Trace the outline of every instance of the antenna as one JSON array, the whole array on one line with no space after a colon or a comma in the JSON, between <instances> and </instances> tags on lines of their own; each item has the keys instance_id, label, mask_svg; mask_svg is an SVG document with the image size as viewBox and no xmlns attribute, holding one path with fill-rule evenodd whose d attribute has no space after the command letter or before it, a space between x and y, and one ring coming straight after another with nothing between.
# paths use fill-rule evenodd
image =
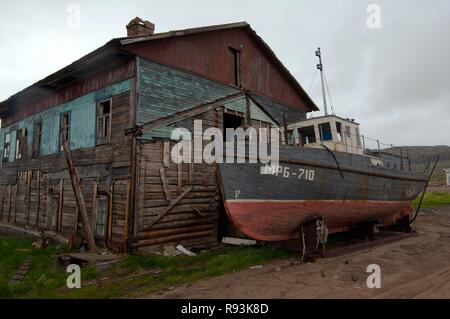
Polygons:
<instances>
[{"instance_id":1,"label":"antenna","mask_svg":"<svg viewBox=\"0 0 450 319\"><path fill-rule=\"evenodd\" d=\"M319 64L317 64L317 69L320 70L321 76L321 83L322 87L323 101L325 113L325 116L328 116L328 111L326 97L324 81L323 66L321 52L321 48L319 47L315 54L319 59Z\"/></svg>"}]
</instances>

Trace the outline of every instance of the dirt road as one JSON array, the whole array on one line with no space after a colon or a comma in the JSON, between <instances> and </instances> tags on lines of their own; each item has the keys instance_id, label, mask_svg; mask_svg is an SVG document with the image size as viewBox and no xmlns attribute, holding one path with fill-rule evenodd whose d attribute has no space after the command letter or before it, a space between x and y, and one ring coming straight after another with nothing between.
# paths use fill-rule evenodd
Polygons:
<instances>
[{"instance_id":1,"label":"dirt road","mask_svg":"<svg viewBox=\"0 0 450 319\"><path fill-rule=\"evenodd\" d=\"M295 259L270 263L259 269L250 269L203 281L150 295L149 298L450 298L450 206L424 210L413 226L418 234L409 236L395 242L358 251L332 258L319 259L315 263L301 264ZM381 289L368 289L366 282L369 275L366 271L369 264L378 264L381 268Z\"/></svg>"}]
</instances>

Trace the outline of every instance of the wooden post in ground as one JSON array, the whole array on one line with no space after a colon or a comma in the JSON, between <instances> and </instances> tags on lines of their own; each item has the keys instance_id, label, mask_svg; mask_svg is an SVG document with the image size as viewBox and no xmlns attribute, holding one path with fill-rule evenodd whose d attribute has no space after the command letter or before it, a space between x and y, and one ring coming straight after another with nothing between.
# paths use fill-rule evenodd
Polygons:
<instances>
[{"instance_id":1,"label":"wooden post in ground","mask_svg":"<svg viewBox=\"0 0 450 319\"><path fill-rule=\"evenodd\" d=\"M63 143L63 147L71 180L72 186L76 200L78 208L78 214L81 219L83 227L83 232L88 246L88 250L92 251L96 249L96 245L88 218L84 199L81 187L73 162L71 152L68 145L67 141Z\"/></svg>"}]
</instances>

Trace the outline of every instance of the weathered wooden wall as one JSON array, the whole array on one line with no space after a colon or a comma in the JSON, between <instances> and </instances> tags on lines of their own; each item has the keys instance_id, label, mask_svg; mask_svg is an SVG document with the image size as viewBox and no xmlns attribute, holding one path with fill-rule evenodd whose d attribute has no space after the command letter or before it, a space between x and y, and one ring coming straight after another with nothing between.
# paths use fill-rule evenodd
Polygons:
<instances>
[{"instance_id":1,"label":"weathered wooden wall","mask_svg":"<svg viewBox=\"0 0 450 319\"><path fill-rule=\"evenodd\" d=\"M35 231L58 234L70 240L77 233L78 211L70 179L64 154L60 152L51 155L25 159L4 163L4 167L0 169L0 220L2 224L8 224ZM90 221L94 226L95 220L95 195L100 192L109 194L111 199L109 204L108 221L108 244L114 248L122 251L126 248L128 205L130 200L131 166L131 137L125 135L125 129L129 127L131 98L131 90L123 93L112 96L112 127L110 143L96 147L73 150L72 155L81 184ZM52 223L52 214L57 211L57 224Z\"/></svg>"},{"instance_id":2,"label":"weathered wooden wall","mask_svg":"<svg viewBox=\"0 0 450 319\"><path fill-rule=\"evenodd\" d=\"M220 197L215 164L175 164L170 158L170 151L175 142L166 140L158 140L156 141L144 141L140 144L138 170L139 181L138 192L136 200L137 212L135 223L136 247L142 250L156 248L161 245L172 244L181 244L190 248L203 247L210 247L217 244ZM202 119L204 128L213 127L221 128L223 120L223 108L202 114L194 119ZM181 200L176 201L187 189L191 189ZM174 201L176 204L169 210L167 209Z\"/></svg>"},{"instance_id":3,"label":"weathered wooden wall","mask_svg":"<svg viewBox=\"0 0 450 319\"><path fill-rule=\"evenodd\" d=\"M302 111L310 110L312 106L310 100L293 83L265 48L252 35L252 31L245 28L238 28L216 31L155 40L127 45L125 49L143 57L195 73L216 81L231 85L235 85L234 56L230 48L241 50L241 83L243 87L256 93L269 97Z\"/></svg>"}]
</instances>

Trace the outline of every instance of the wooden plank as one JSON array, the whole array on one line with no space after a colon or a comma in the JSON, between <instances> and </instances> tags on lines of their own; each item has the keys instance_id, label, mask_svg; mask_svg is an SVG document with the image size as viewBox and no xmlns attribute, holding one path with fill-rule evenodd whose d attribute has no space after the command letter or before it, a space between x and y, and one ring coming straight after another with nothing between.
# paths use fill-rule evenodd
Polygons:
<instances>
[{"instance_id":1,"label":"wooden plank","mask_svg":"<svg viewBox=\"0 0 450 319\"><path fill-rule=\"evenodd\" d=\"M70 176L73 190L78 208L78 213L81 219L83 226L83 230L84 236L87 242L88 248L90 251L94 251L96 249L96 245L89 222L82 190L75 168L73 164L71 153L68 144L66 140L63 144L63 147Z\"/></svg>"},{"instance_id":2,"label":"wooden plank","mask_svg":"<svg viewBox=\"0 0 450 319\"><path fill-rule=\"evenodd\" d=\"M111 184L110 193L108 207L108 225L107 240L108 244L112 238L112 228L113 216L114 208L113 210L114 196L114 183Z\"/></svg>"},{"instance_id":3,"label":"wooden plank","mask_svg":"<svg viewBox=\"0 0 450 319\"><path fill-rule=\"evenodd\" d=\"M157 222L167 213L179 202L191 191L192 187L190 186L181 194L165 208L161 210L157 217L151 222L147 228L147 230L152 228L153 225Z\"/></svg>"},{"instance_id":4,"label":"wooden plank","mask_svg":"<svg viewBox=\"0 0 450 319\"><path fill-rule=\"evenodd\" d=\"M92 219L92 229L93 233L95 233L96 223L96 209L97 211L96 202L97 204L96 198L97 200L98 185L95 181L93 184L93 192L92 197L93 195L92 202L92 209L91 213Z\"/></svg>"},{"instance_id":5,"label":"wooden plank","mask_svg":"<svg viewBox=\"0 0 450 319\"><path fill-rule=\"evenodd\" d=\"M8 220L7 218L8 223L10 223L11 211L12 195L12 187L13 186L9 185L9 200L8 205L9 203L8 216Z\"/></svg>"},{"instance_id":6,"label":"wooden plank","mask_svg":"<svg viewBox=\"0 0 450 319\"><path fill-rule=\"evenodd\" d=\"M26 174L26 187L27 185L26 192L27 211L26 224L28 226L29 226L30 214L30 193L32 178L32 171L27 171Z\"/></svg>"},{"instance_id":7,"label":"wooden plank","mask_svg":"<svg viewBox=\"0 0 450 319\"><path fill-rule=\"evenodd\" d=\"M170 201L171 200L171 196L170 191L168 185L166 174L166 169L163 167L161 167L160 170L160 176L163 189L166 199Z\"/></svg>"},{"instance_id":8,"label":"wooden plank","mask_svg":"<svg viewBox=\"0 0 450 319\"><path fill-rule=\"evenodd\" d=\"M41 188L40 186L41 180L41 173L39 170L37 173L37 204L36 217L36 221L35 223L36 229L39 229L39 221L41 196L40 192Z\"/></svg>"},{"instance_id":9,"label":"wooden plank","mask_svg":"<svg viewBox=\"0 0 450 319\"><path fill-rule=\"evenodd\" d=\"M182 193L182 164L180 163L178 164L177 165L177 186L178 194Z\"/></svg>"},{"instance_id":10,"label":"wooden plank","mask_svg":"<svg viewBox=\"0 0 450 319\"><path fill-rule=\"evenodd\" d=\"M125 218L124 237L124 242L127 242L128 238L128 230L129 220L128 222L129 214L129 207L130 199L131 187L131 183L129 180L127 183L127 193L125 209Z\"/></svg>"},{"instance_id":11,"label":"wooden plank","mask_svg":"<svg viewBox=\"0 0 450 319\"><path fill-rule=\"evenodd\" d=\"M59 185L59 193L58 212L58 221L57 230L58 232L61 231L62 223L62 210L63 206L64 190L63 181L61 178Z\"/></svg>"},{"instance_id":12,"label":"wooden plank","mask_svg":"<svg viewBox=\"0 0 450 319\"><path fill-rule=\"evenodd\" d=\"M164 167L169 168L170 162L170 141L164 141L163 144L163 150L162 154L163 158L163 163Z\"/></svg>"}]
</instances>

